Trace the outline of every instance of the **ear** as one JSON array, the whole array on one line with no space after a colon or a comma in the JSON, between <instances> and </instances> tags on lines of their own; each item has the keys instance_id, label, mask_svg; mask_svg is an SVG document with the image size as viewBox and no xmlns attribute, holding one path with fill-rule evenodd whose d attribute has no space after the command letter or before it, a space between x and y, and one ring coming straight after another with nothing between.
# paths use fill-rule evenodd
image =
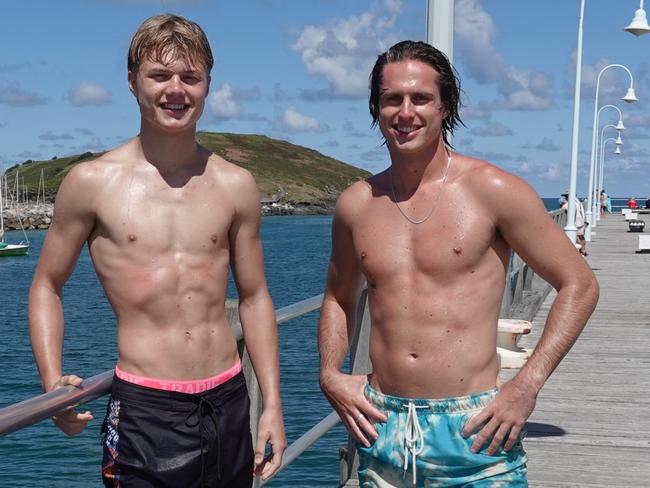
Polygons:
<instances>
[{"instance_id":1,"label":"ear","mask_svg":"<svg viewBox=\"0 0 650 488\"><path fill-rule=\"evenodd\" d=\"M136 98L137 100L137 73L134 72L129 70L128 73L128 83L129 89Z\"/></svg>"},{"instance_id":2,"label":"ear","mask_svg":"<svg viewBox=\"0 0 650 488\"><path fill-rule=\"evenodd\" d=\"M209 93L210 91L211 80L211 77L208 73L207 77L207 81L206 98Z\"/></svg>"}]
</instances>

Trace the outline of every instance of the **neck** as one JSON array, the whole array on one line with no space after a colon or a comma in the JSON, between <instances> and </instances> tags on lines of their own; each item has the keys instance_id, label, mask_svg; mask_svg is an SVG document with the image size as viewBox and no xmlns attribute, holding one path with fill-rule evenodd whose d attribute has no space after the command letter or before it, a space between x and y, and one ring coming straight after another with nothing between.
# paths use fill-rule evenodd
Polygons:
<instances>
[{"instance_id":1,"label":"neck","mask_svg":"<svg viewBox=\"0 0 650 488\"><path fill-rule=\"evenodd\" d=\"M442 138L439 138L436 144L424 151L416 153L399 153L399 151L389 149L391 157L392 172L395 176L393 177L400 182L400 186L407 190L414 190L421 184L430 181L435 181L440 179L447 165L450 152L444 145Z\"/></svg>"},{"instance_id":2,"label":"neck","mask_svg":"<svg viewBox=\"0 0 650 488\"><path fill-rule=\"evenodd\" d=\"M140 133L138 138L139 140L144 159L151 164L157 167L160 171L173 170L180 167L193 164L197 159L200 148L196 141L195 125L185 131L174 133L164 133L146 124L142 124Z\"/></svg>"}]
</instances>

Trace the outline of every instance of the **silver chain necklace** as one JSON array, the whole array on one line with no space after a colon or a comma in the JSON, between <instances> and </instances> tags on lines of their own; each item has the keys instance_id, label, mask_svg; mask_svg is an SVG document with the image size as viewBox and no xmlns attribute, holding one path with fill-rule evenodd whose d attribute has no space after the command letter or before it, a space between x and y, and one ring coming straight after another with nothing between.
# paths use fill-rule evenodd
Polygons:
<instances>
[{"instance_id":1,"label":"silver chain necklace","mask_svg":"<svg viewBox=\"0 0 650 488\"><path fill-rule=\"evenodd\" d=\"M411 223L416 225L421 224L429 220L432 215L434 209L439 198L446 180L447 176L452 160L451 152L449 153L447 163L440 186L434 197L433 203L429 212L423 219L418 220L414 220L408 216L400 206L397 200L396 196L395 187L392 170L392 164L389 168L389 172L391 185L391 189L393 200L398 209L403 216Z\"/></svg>"}]
</instances>

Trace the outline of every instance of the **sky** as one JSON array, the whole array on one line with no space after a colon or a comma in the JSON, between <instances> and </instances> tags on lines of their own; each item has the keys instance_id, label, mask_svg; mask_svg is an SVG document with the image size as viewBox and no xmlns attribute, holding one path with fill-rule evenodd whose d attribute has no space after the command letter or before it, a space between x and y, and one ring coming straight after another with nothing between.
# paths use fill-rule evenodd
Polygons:
<instances>
[{"instance_id":1,"label":"sky","mask_svg":"<svg viewBox=\"0 0 650 488\"><path fill-rule=\"evenodd\" d=\"M4 168L31 159L40 160L114 148L139 133L139 111L127 84L126 56L131 36L145 18L159 13L172 12L198 22L207 34L215 57L211 89L198 130L261 134L302 145L376 174L391 163L378 131L372 128L368 108L368 76L378 54L402 39L425 40L426 0L64 0L4 0L0 43L0 160ZM463 87L461 116L466 126L458 129L452 143L457 151L487 160L527 180L542 197L555 197L569 186L579 12L579 0L455 0L453 60ZM613 142L605 144L605 187L612 196L650 196L650 34L638 38L624 31L639 6L639 0L587 0L584 19L577 192L586 195L591 152L596 80L603 67L621 63L630 70L639 102L630 105L621 100L632 80L623 68L610 68L601 73L598 105L616 105L623 114L622 155L615 156ZM598 129L618 121L617 109L602 109ZM617 136L613 128L604 128L605 139Z\"/></svg>"}]
</instances>

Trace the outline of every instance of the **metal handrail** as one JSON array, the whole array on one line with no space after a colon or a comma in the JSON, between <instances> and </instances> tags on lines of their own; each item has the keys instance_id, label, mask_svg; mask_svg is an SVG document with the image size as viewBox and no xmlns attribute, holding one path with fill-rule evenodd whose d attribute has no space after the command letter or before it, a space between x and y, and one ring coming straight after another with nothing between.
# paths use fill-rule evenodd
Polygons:
<instances>
[{"instance_id":1,"label":"metal handrail","mask_svg":"<svg viewBox=\"0 0 650 488\"><path fill-rule=\"evenodd\" d=\"M0 437L48 418L65 408L89 402L110 392L114 371L109 370L86 379L77 387L70 385L28 399L4 408L0 410ZM323 299L323 293L276 310L276 323L281 324L299 316L319 309ZM240 323L238 323L233 325L233 330L238 341L244 338Z\"/></svg>"}]
</instances>

